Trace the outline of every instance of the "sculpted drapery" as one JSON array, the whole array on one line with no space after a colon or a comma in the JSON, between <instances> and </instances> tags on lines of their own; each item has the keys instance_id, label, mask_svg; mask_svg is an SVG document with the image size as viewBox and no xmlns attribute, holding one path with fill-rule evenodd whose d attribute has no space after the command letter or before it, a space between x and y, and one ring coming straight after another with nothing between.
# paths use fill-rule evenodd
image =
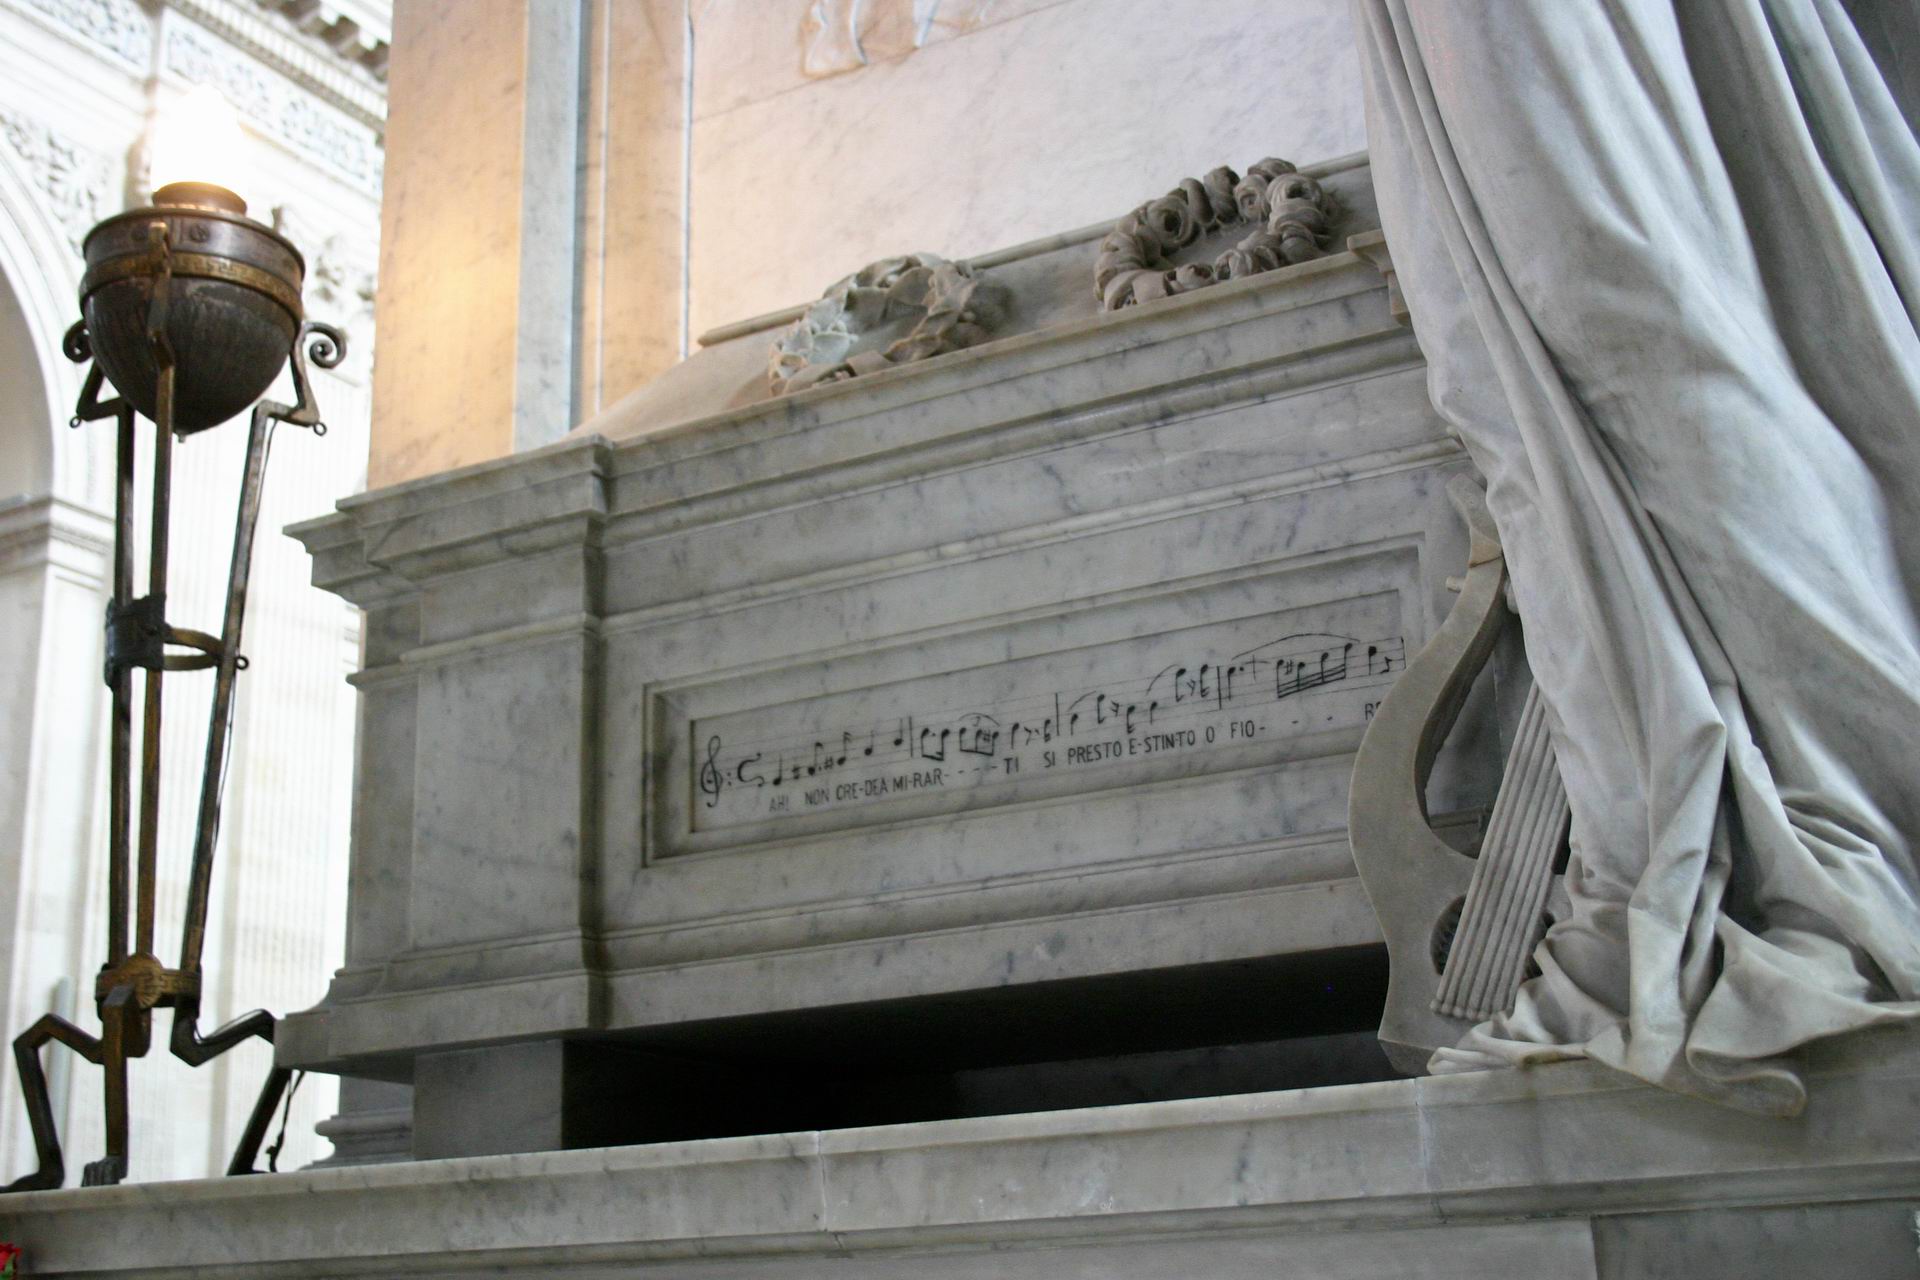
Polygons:
<instances>
[{"instance_id":1,"label":"sculpted drapery","mask_svg":"<svg viewBox=\"0 0 1920 1280\"><path fill-rule=\"evenodd\" d=\"M1837 0L1355 1L1372 155L1384 226L1430 369L1432 395L1484 472L1573 811L1572 916L1549 932L1515 1008L1435 1056L1437 1071L1587 1056L1645 1080L1751 1110L1791 1114L1805 1101L1792 1050L1819 1037L1920 1016L1920 301L1920 147Z\"/></svg>"}]
</instances>

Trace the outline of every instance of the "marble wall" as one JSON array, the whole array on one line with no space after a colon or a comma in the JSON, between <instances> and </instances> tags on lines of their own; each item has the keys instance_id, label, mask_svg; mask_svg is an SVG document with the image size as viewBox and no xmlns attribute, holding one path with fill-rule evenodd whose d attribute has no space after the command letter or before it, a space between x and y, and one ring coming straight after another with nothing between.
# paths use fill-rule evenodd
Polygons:
<instances>
[{"instance_id":1,"label":"marble wall","mask_svg":"<svg viewBox=\"0 0 1920 1280\"><path fill-rule=\"evenodd\" d=\"M1156 0L1018 0L989 4L814 4L804 0L694 0L689 182L689 321L692 334L816 297L829 282L881 256L924 249L950 257L974 255L1113 217L1182 180L1224 163L1241 169L1268 154L1308 163L1364 149L1359 72L1346 0L1219 0L1173 7ZM868 20L864 66L830 42L810 13L851 10ZM930 9L935 21L922 43L872 26Z\"/></svg>"},{"instance_id":2,"label":"marble wall","mask_svg":"<svg viewBox=\"0 0 1920 1280\"><path fill-rule=\"evenodd\" d=\"M913 250L967 257L1116 217L1186 177L1275 155L1310 163L1364 147L1358 66L1345 0L1221 0L1178 7L1128 0L587 0L573 63L542 37L535 0L425 0L401 10L393 64L379 370L371 479L375 488L549 443L666 371L714 328L817 298L828 284L877 258ZM576 115L539 106L542 92L577 76Z\"/></svg>"},{"instance_id":3,"label":"marble wall","mask_svg":"<svg viewBox=\"0 0 1920 1280\"><path fill-rule=\"evenodd\" d=\"M526 12L521 0L426 0L398 8L387 133L389 163L382 206L383 252L377 318L382 331L394 334L375 370L376 446L369 461L369 483L377 485L512 451L514 435L522 219L520 213L526 92Z\"/></svg>"}]
</instances>

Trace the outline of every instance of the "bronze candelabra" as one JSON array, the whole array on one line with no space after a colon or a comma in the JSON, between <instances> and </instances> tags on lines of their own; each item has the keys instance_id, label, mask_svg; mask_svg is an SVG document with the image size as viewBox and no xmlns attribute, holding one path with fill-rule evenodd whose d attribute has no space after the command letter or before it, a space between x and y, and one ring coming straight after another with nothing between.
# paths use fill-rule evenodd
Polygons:
<instances>
[{"instance_id":1,"label":"bronze candelabra","mask_svg":"<svg viewBox=\"0 0 1920 1280\"><path fill-rule=\"evenodd\" d=\"M55 1040L104 1069L106 1156L85 1166L82 1185L117 1184L128 1172L127 1062L149 1051L154 1010L172 1009L171 1051L196 1067L255 1035L272 1043L276 1019L255 1010L203 1036L200 1030L201 965L236 675L246 665L238 647L270 435L276 421L324 432L310 387L306 360L330 369L345 355L341 332L303 317L304 258L287 239L245 215L245 202L224 187L176 182L154 192L153 205L106 218L87 234L80 320L65 336L66 354L77 362L91 361L72 424L114 418L118 428L113 589L106 616L105 679L111 691L108 955L94 987L102 1031L98 1038L53 1013L43 1016L13 1041L40 1168L6 1186L5 1191L56 1188L64 1181L64 1163L40 1055L41 1046ZM171 457L175 441L223 423L253 403L224 610L218 636L166 622ZM154 950L164 674L208 669L215 675L178 965L165 966ZM134 595L136 412L153 421L152 501L147 593ZM230 1163L228 1174L249 1173L291 1072L272 1068ZM136 851L132 759L135 667L145 671ZM296 404L259 400L290 357ZM119 394L102 402L103 381Z\"/></svg>"}]
</instances>

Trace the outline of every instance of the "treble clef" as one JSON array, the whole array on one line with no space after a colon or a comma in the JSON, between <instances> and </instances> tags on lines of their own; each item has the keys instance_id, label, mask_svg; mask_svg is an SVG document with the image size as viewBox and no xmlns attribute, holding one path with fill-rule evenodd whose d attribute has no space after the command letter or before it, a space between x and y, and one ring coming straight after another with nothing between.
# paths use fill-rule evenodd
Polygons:
<instances>
[{"instance_id":1,"label":"treble clef","mask_svg":"<svg viewBox=\"0 0 1920 1280\"><path fill-rule=\"evenodd\" d=\"M702 761L698 776L698 785L701 793L707 797L706 804L708 808L717 807L719 796L725 781L716 761L721 749L721 739L719 735L713 735L708 742L706 758Z\"/></svg>"}]
</instances>

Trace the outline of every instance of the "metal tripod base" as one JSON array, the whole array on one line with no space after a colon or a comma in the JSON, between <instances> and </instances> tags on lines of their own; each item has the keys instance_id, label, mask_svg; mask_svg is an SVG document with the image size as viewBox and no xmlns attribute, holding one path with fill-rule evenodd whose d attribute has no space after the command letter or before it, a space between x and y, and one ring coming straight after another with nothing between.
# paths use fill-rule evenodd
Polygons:
<instances>
[{"instance_id":1,"label":"metal tripod base","mask_svg":"<svg viewBox=\"0 0 1920 1280\"><path fill-rule=\"evenodd\" d=\"M138 997L131 987L115 986L102 1002L103 1035L97 1038L59 1016L46 1014L13 1042L39 1165L37 1170L0 1188L0 1194L57 1189L64 1184L65 1165L39 1050L48 1043L60 1043L105 1070L108 1154L83 1166L81 1186L116 1185L128 1175L127 1062L146 1054L150 1041L152 1008L135 1007ZM176 1006L170 1049L175 1056L193 1067L201 1065L254 1037L273 1043L276 1020L264 1011L252 1011L202 1039L196 1030L197 1007ZM271 1120L285 1093L293 1072L277 1065L271 1068L226 1171L229 1176L262 1172L254 1167Z\"/></svg>"},{"instance_id":2,"label":"metal tripod base","mask_svg":"<svg viewBox=\"0 0 1920 1280\"><path fill-rule=\"evenodd\" d=\"M221 629L217 636L172 626L165 621L168 527L176 371L167 323L170 275L165 227L161 227L147 336L157 371L153 471L154 494L147 595L134 596L134 410L124 397L102 403L103 372L98 364L89 372L73 421L118 420L114 589L107 613L105 678L112 695L109 802L108 959L94 989L102 1030L98 1038L52 1013L39 1019L13 1042L40 1167L4 1188L4 1192L52 1189L63 1184L65 1167L39 1050L56 1041L104 1069L107 1152L83 1169L83 1186L113 1185L127 1177L129 1141L127 1063L149 1051L155 1010L172 1010L171 1053L196 1067L255 1037L273 1043L276 1020L262 1010L249 1013L203 1037L199 1031L202 955L236 678L245 663L238 650L271 429L279 421L323 431L310 391L305 356L330 369L344 354L343 336L329 326L307 321L298 331L290 354L296 404L258 402L252 414ZM166 968L153 952L160 800L162 695L165 673L207 669L215 674L178 968ZM229 1174L250 1174L271 1120L292 1075L276 1065L270 1072L228 1168ZM144 733L140 775L137 865L133 842L133 670L144 670ZM64 348L76 362L92 358L85 322L68 332Z\"/></svg>"}]
</instances>

